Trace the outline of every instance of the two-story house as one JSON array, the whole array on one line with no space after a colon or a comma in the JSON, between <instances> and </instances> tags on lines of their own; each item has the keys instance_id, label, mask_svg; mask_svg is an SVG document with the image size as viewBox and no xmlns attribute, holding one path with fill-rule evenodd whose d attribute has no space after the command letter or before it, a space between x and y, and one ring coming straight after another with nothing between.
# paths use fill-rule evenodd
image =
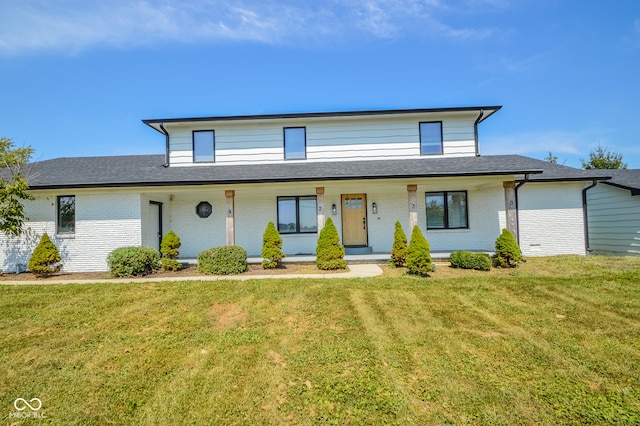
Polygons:
<instances>
[{"instance_id":1,"label":"two-story house","mask_svg":"<svg viewBox=\"0 0 640 426\"><path fill-rule=\"evenodd\" d=\"M586 254L584 191L596 178L587 172L516 155L480 156L478 126L499 110L499 106L360 111L155 119L142 121L163 136L165 154L115 157L62 158L32 163L29 168L30 187L36 199L27 203L27 232L20 238L0 237L0 268L8 272L27 261L41 234L47 232L60 249L67 272L107 270L106 256L118 246L145 245L158 248L161 236L172 228L182 240L181 257L193 259L204 249L227 244L243 245L250 256L260 256L263 232L269 220L275 222L284 240L283 249L287 255L314 254L319 231L329 216L333 220L349 253L388 253L392 246L395 221L399 219L408 235L417 224L428 239L433 252L449 252L462 249L491 252L502 228L508 227L518 236L524 255Z\"/></svg>"}]
</instances>

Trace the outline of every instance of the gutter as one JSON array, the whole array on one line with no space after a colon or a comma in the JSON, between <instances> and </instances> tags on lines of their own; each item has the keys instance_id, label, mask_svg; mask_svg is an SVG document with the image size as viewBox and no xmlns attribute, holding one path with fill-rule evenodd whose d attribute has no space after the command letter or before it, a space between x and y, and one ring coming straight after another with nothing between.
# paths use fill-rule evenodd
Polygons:
<instances>
[{"instance_id":1,"label":"gutter","mask_svg":"<svg viewBox=\"0 0 640 426\"><path fill-rule=\"evenodd\" d=\"M528 172L525 176L524 180L518 182L514 188L515 196L516 221L517 231L516 239L519 245L520 243L520 232L519 217L520 215L519 204L518 189L529 181L529 175Z\"/></svg>"},{"instance_id":2,"label":"gutter","mask_svg":"<svg viewBox=\"0 0 640 426\"><path fill-rule=\"evenodd\" d=\"M582 193L583 213L584 230L585 240L585 249L588 254L593 250L590 248L589 233L588 219L587 204L587 191L597 185L598 181L597 179L593 179L591 185L583 189Z\"/></svg>"},{"instance_id":3,"label":"gutter","mask_svg":"<svg viewBox=\"0 0 640 426\"><path fill-rule=\"evenodd\" d=\"M166 144L165 153L165 161L163 166L166 167L164 168L169 167L169 139L169 135L165 128L164 127L164 123L160 123L159 126L161 130L161 133L165 135L165 146Z\"/></svg>"},{"instance_id":4,"label":"gutter","mask_svg":"<svg viewBox=\"0 0 640 426\"><path fill-rule=\"evenodd\" d=\"M475 147L476 157L480 156L479 149L478 125L484 115L484 109L480 109L479 115L478 116L474 123L474 135Z\"/></svg>"}]
</instances>

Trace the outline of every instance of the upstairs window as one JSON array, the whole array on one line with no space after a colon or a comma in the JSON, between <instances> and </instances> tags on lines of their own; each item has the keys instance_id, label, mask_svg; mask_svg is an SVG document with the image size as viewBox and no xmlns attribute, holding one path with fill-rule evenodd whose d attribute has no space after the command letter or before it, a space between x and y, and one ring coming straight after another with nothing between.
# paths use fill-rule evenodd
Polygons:
<instances>
[{"instance_id":1,"label":"upstairs window","mask_svg":"<svg viewBox=\"0 0 640 426\"><path fill-rule=\"evenodd\" d=\"M71 195L61 196L57 197L57 234L71 234L75 233L75 196Z\"/></svg>"},{"instance_id":2,"label":"upstairs window","mask_svg":"<svg viewBox=\"0 0 640 426\"><path fill-rule=\"evenodd\" d=\"M288 127L284 129L284 155L285 159L306 159L306 127Z\"/></svg>"},{"instance_id":3,"label":"upstairs window","mask_svg":"<svg viewBox=\"0 0 640 426\"><path fill-rule=\"evenodd\" d=\"M313 233L317 232L316 200L316 196L292 196L288 197L277 197L278 209L278 231L281 233Z\"/></svg>"},{"instance_id":4,"label":"upstairs window","mask_svg":"<svg viewBox=\"0 0 640 426\"><path fill-rule=\"evenodd\" d=\"M436 121L434 122L422 122L419 124L420 142L420 149L421 155L434 155L443 154L443 146L442 125L442 121Z\"/></svg>"},{"instance_id":5,"label":"upstairs window","mask_svg":"<svg viewBox=\"0 0 640 426\"><path fill-rule=\"evenodd\" d=\"M193 131L193 160L195 163L214 162L215 158L214 154L215 150L215 132L211 129L206 131Z\"/></svg>"},{"instance_id":6,"label":"upstairs window","mask_svg":"<svg viewBox=\"0 0 640 426\"><path fill-rule=\"evenodd\" d=\"M427 229L464 229L468 228L467 197L467 191L450 191L448 192L434 192L426 193L426 201Z\"/></svg>"}]
</instances>

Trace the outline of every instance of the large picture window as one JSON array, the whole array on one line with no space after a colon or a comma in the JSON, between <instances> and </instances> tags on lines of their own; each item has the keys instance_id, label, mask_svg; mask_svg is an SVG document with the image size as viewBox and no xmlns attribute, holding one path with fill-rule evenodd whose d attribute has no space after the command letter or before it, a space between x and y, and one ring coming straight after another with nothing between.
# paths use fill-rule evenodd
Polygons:
<instances>
[{"instance_id":1,"label":"large picture window","mask_svg":"<svg viewBox=\"0 0 640 426\"><path fill-rule=\"evenodd\" d=\"M193 162L215 162L215 132L211 129L206 131L193 131Z\"/></svg>"},{"instance_id":2,"label":"large picture window","mask_svg":"<svg viewBox=\"0 0 640 426\"><path fill-rule=\"evenodd\" d=\"M317 232L316 201L316 196L287 196L287 197L277 197L278 207L278 231L281 233L313 233Z\"/></svg>"},{"instance_id":3,"label":"large picture window","mask_svg":"<svg viewBox=\"0 0 640 426\"><path fill-rule=\"evenodd\" d=\"M447 192L432 192L426 193L426 201L427 229L459 229L468 228L467 191L449 191Z\"/></svg>"},{"instance_id":4,"label":"large picture window","mask_svg":"<svg viewBox=\"0 0 640 426\"><path fill-rule=\"evenodd\" d=\"M70 234L75 233L75 196L71 195L61 196L57 197L57 234Z\"/></svg>"},{"instance_id":5,"label":"large picture window","mask_svg":"<svg viewBox=\"0 0 640 426\"><path fill-rule=\"evenodd\" d=\"M441 120L434 122L421 122L419 126L420 140L420 149L421 155L432 155L443 154L443 147L442 124Z\"/></svg>"},{"instance_id":6,"label":"large picture window","mask_svg":"<svg viewBox=\"0 0 640 426\"><path fill-rule=\"evenodd\" d=\"M284 129L284 153L285 159L306 159L306 127L288 127Z\"/></svg>"}]
</instances>

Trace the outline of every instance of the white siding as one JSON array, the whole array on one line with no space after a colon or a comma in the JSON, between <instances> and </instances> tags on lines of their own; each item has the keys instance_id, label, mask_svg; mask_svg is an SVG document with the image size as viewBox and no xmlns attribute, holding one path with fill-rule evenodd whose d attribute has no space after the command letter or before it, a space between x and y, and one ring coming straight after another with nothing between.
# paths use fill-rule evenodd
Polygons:
<instances>
[{"instance_id":1,"label":"white siding","mask_svg":"<svg viewBox=\"0 0 640 426\"><path fill-rule=\"evenodd\" d=\"M545 256L567 254L585 255L584 223L581 192L585 185L581 182L577 183L565 182L567 183L528 183L521 187L518 192L519 206L519 214L520 246L524 256Z\"/></svg>"},{"instance_id":2,"label":"white siding","mask_svg":"<svg viewBox=\"0 0 640 426\"><path fill-rule=\"evenodd\" d=\"M0 245L3 249L0 255L0 269L14 272L17 264L26 264L42 233L47 232L60 251L64 266L63 271L75 272L86 271L108 271L106 258L113 249L124 246L141 246L140 198L138 194L109 193L91 194L76 193L76 226L74 235L56 235L56 195L38 197L35 201L25 203L26 214L29 218L24 235L18 239L0 236ZM74 195L72 191L64 191L64 195Z\"/></svg>"},{"instance_id":3,"label":"white siding","mask_svg":"<svg viewBox=\"0 0 640 426\"><path fill-rule=\"evenodd\" d=\"M443 155L435 157L475 156L474 122L478 115L468 113L463 115L429 114L417 115L409 117L398 116L390 117L361 117L325 119L320 120L299 118L290 120L248 121L205 123L191 123L192 127L181 125L166 125L170 135L170 166L202 166L210 163L193 164L192 130L215 130L215 164L271 163L284 161L283 127L306 126L307 157L305 161L342 161L368 159L405 158L420 156L419 133L419 121L443 121Z\"/></svg>"},{"instance_id":4,"label":"white siding","mask_svg":"<svg viewBox=\"0 0 640 426\"><path fill-rule=\"evenodd\" d=\"M600 183L595 187L587 191L590 246L594 254L625 255L640 255L640 196L632 196L629 190L623 189Z\"/></svg>"}]
</instances>

